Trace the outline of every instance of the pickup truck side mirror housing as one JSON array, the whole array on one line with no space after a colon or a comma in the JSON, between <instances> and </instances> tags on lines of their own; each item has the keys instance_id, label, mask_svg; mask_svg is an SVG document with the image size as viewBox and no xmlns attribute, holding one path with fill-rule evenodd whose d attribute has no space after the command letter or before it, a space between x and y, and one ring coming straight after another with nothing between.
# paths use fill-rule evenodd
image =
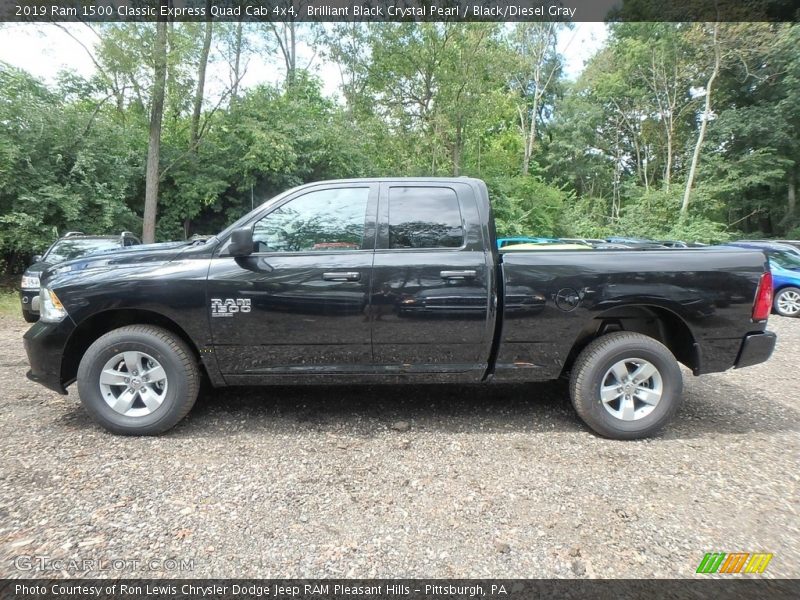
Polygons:
<instances>
[{"instance_id":1,"label":"pickup truck side mirror housing","mask_svg":"<svg viewBox=\"0 0 800 600\"><path fill-rule=\"evenodd\" d=\"M42 260L42 256L43 255L37 254L32 257L31 265L38 262Z\"/></svg>"},{"instance_id":2,"label":"pickup truck side mirror housing","mask_svg":"<svg viewBox=\"0 0 800 600\"><path fill-rule=\"evenodd\" d=\"M253 250L253 227L251 226L235 229L231 234L230 242L228 250L231 256L238 257L248 256L252 254Z\"/></svg>"}]
</instances>

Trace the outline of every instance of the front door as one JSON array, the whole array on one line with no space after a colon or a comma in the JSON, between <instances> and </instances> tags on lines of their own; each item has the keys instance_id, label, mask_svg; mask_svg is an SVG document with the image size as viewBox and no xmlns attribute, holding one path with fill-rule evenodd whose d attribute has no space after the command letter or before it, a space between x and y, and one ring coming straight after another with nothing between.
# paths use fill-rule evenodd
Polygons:
<instances>
[{"instance_id":1,"label":"front door","mask_svg":"<svg viewBox=\"0 0 800 600\"><path fill-rule=\"evenodd\" d=\"M208 278L208 298L211 326L218 363L223 374L260 376L280 374L350 373L368 369L372 366L370 324L366 315L374 250L374 228L378 186L369 184L339 185L329 184L298 192L253 218L254 253L250 256L236 258L225 255L225 246L213 261Z\"/></svg>"}]
</instances>

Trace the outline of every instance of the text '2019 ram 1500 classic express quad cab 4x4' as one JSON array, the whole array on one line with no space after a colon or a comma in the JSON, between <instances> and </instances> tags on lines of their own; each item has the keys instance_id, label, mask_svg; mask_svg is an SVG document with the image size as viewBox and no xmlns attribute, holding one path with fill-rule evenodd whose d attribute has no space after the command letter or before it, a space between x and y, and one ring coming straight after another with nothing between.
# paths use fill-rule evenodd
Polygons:
<instances>
[{"instance_id":1,"label":"text '2019 ram 1500 classic express quad cab 4x4'","mask_svg":"<svg viewBox=\"0 0 800 600\"><path fill-rule=\"evenodd\" d=\"M697 375L756 364L769 358L777 338L766 330L772 288L765 255L759 251L728 248L628 250L498 250L487 189L479 179L422 179L335 180L301 186L271 199L216 236L206 241L149 245L67 262L46 271L41 281L41 320L25 334L31 379L61 393L75 380L84 408L105 428L120 434L156 434L168 430L186 415L195 401L202 373L215 386L301 383L524 382L569 377L572 402L578 414L596 433L625 440L647 436L662 427L677 411L682 391L681 362Z\"/></svg>"}]
</instances>

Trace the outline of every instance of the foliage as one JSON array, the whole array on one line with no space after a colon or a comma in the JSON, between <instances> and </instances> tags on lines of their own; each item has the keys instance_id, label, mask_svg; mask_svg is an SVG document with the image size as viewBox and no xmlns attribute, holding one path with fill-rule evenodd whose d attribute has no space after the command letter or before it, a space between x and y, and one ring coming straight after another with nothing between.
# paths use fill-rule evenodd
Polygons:
<instances>
[{"instance_id":1,"label":"foliage","mask_svg":"<svg viewBox=\"0 0 800 600\"><path fill-rule=\"evenodd\" d=\"M526 235L541 237L551 237L565 234L565 230L561 220L564 204L570 199L570 195L559 189L545 183L537 177L516 176L487 180L498 236L503 237Z\"/></svg>"},{"instance_id":2,"label":"foliage","mask_svg":"<svg viewBox=\"0 0 800 600\"><path fill-rule=\"evenodd\" d=\"M800 152L800 27L794 24L724 24L716 47L703 24L629 22L610 25L607 42L589 61L576 82L563 77L554 24L435 23L295 24L282 30L257 25L214 25L209 71L227 73L230 81L210 94L199 85L205 24L176 23L169 26L165 107L161 137L157 240L214 233L279 191L312 180L366 176L468 175L487 179L500 235L595 237L618 235L714 242L740 236L800 237L800 210L797 206ZM97 69L89 79L66 71L48 86L22 70L0 63L0 270L15 271L66 229L93 233L141 230L149 120L154 77L154 25L144 23L93 24L97 46L86 48ZM298 39L342 73L341 100L323 95L321 82L296 61ZM721 57L686 219L678 218L716 51ZM278 83L244 87L239 83L254 52L268 53L288 70ZM196 114L192 105L199 96L202 110Z\"/></svg>"}]
</instances>

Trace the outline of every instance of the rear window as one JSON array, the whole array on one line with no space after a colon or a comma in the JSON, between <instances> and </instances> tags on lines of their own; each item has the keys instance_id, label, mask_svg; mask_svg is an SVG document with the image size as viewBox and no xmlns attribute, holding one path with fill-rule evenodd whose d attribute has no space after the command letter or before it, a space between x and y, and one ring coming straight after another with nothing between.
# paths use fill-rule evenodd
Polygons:
<instances>
[{"instance_id":1,"label":"rear window","mask_svg":"<svg viewBox=\"0 0 800 600\"><path fill-rule=\"evenodd\" d=\"M800 269L800 256L791 252L782 250L771 250L767 252L769 259L780 267L787 269Z\"/></svg>"},{"instance_id":2,"label":"rear window","mask_svg":"<svg viewBox=\"0 0 800 600\"><path fill-rule=\"evenodd\" d=\"M464 230L457 195L453 189L440 187L391 187L389 194L389 247L394 249L413 248L460 248L464 241Z\"/></svg>"}]
</instances>

